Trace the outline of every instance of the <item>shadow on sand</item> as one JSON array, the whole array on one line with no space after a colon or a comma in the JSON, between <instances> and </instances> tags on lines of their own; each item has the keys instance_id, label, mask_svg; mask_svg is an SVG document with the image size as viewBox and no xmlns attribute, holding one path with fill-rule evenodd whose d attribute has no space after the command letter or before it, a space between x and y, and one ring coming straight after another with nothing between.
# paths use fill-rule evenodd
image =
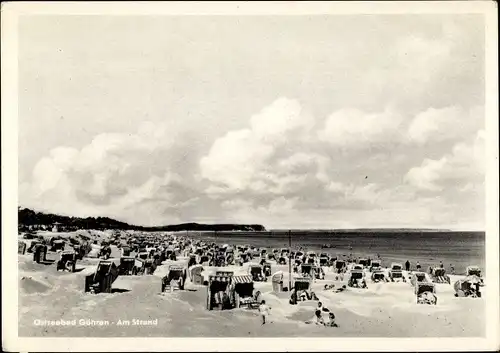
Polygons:
<instances>
[{"instance_id":1,"label":"shadow on sand","mask_svg":"<svg viewBox=\"0 0 500 353\"><path fill-rule=\"evenodd\" d=\"M44 261L39 262L39 264L46 265L51 265L56 261L54 260L47 259Z\"/></svg>"}]
</instances>

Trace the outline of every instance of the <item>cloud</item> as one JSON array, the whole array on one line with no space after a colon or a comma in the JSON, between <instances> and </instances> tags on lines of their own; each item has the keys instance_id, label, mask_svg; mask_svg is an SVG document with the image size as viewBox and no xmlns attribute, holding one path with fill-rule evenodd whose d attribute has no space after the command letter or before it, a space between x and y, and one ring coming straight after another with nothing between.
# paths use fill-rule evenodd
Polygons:
<instances>
[{"instance_id":1,"label":"cloud","mask_svg":"<svg viewBox=\"0 0 500 353\"><path fill-rule=\"evenodd\" d=\"M256 137L250 129L228 132L223 138L217 140L213 145L208 156L201 160L201 168L202 176L206 178L220 183L232 189L241 189L245 187L250 183L253 171L258 168L263 166L273 153L273 146L263 143Z\"/></svg>"},{"instance_id":2,"label":"cloud","mask_svg":"<svg viewBox=\"0 0 500 353\"><path fill-rule=\"evenodd\" d=\"M273 200L266 206L261 206L259 210L268 213L272 215L287 215L291 212L295 210L295 206L298 200L296 197L289 199L284 197L280 197Z\"/></svg>"},{"instance_id":3,"label":"cloud","mask_svg":"<svg viewBox=\"0 0 500 353\"><path fill-rule=\"evenodd\" d=\"M189 179L176 172L176 160L185 152L173 144L171 136L172 131L169 125L152 125L146 122L140 126L136 134L104 133L96 136L91 142L80 149L65 147L57 147L50 151L49 155L41 159L34 168L31 183L23 185L21 199L26 205L79 216L102 215L131 219L139 223L157 223L176 219L171 208L189 206L186 202L194 197L196 193L189 184Z\"/></svg>"},{"instance_id":4,"label":"cloud","mask_svg":"<svg viewBox=\"0 0 500 353\"><path fill-rule=\"evenodd\" d=\"M391 221L391 217L381 216L381 210L402 218L398 222L408 224L413 222L438 223L442 220L452 222L457 213L456 207L465 201L449 190L453 188L479 199L484 178L484 131L477 132L477 127L482 125L478 107L467 110L453 106L440 109L430 108L413 116L401 114L396 109L388 108L379 113L370 113L355 109L341 109L324 118L311 116L296 100L281 97L248 119L247 127L229 131L215 141L205 154L190 153L190 146L172 126L143 123L134 134L112 133L99 134L83 148L57 147L39 161L33 171L31 183L21 185L21 199L29 206L76 215L105 215L140 224L163 224L183 221L209 219L239 222L277 222L281 224L296 220L305 224L305 218L331 217L328 212L338 215L347 212L366 215L363 223L378 224L374 214L378 214L381 220ZM474 210L469 217L472 221L480 217L481 209ZM424 207L431 207L441 213L441 219L428 211ZM434 153L443 151L439 157L428 156L429 147ZM452 123L467 118L463 124ZM349 220L334 223L346 225ZM462 136L474 136L462 140ZM420 159L420 165L413 164Z\"/></svg>"},{"instance_id":5,"label":"cloud","mask_svg":"<svg viewBox=\"0 0 500 353\"><path fill-rule=\"evenodd\" d=\"M458 181L466 190L477 190L476 184L484 179L482 140L483 133L476 130L482 125L480 109L476 107L467 110L455 105L439 109L431 108L414 115L405 115L390 107L379 113L370 113L357 109L341 109L323 119L308 115L302 120L300 115L305 113L297 101L281 98L249 119L248 128L228 132L216 141L200 163L200 177L207 182L205 192L211 199L218 200L226 211L243 219L275 217L276 222L288 214L288 219L326 212L373 212L378 214L383 210L402 218L399 223L423 222L428 225L440 222L440 217L424 208L430 207L442 213L441 218L453 223L454 207L461 203L449 190ZM428 151L445 154L438 158L429 157ZM423 161L419 167L410 164L419 158ZM353 178L353 173L363 173L361 178ZM266 134L271 117L275 120ZM379 217L390 222L390 217Z\"/></svg>"},{"instance_id":6,"label":"cloud","mask_svg":"<svg viewBox=\"0 0 500 353\"><path fill-rule=\"evenodd\" d=\"M311 116L304 112L297 101L285 98L280 98L257 114L251 117L249 123L249 128L230 132L215 141L207 155L200 160L200 172L202 177L212 183L205 191L214 196L225 193L282 194L294 193L311 186L311 182L316 183L322 183L327 179L326 172L329 163L328 158L314 152L310 148L314 140L310 139L315 120Z\"/></svg>"},{"instance_id":7,"label":"cloud","mask_svg":"<svg viewBox=\"0 0 500 353\"><path fill-rule=\"evenodd\" d=\"M367 112L357 109L341 109L333 113L326 118L323 128L318 130L318 139L338 148L365 149L377 146L400 144L414 144L423 145L429 142L434 144L445 141L453 141L475 133L484 126L484 109L480 106L475 106L470 109L465 109L460 106L449 106L441 108L429 108L413 116L403 114L393 107L388 106L384 111L373 113Z\"/></svg>"},{"instance_id":8,"label":"cloud","mask_svg":"<svg viewBox=\"0 0 500 353\"><path fill-rule=\"evenodd\" d=\"M303 110L299 102L286 98L279 98L269 106L265 108L259 113L250 118L250 126L251 130L258 139L266 140L270 143L284 143L283 138L293 136L299 138L306 135L309 130L313 128L314 124L314 120L312 116Z\"/></svg>"},{"instance_id":9,"label":"cloud","mask_svg":"<svg viewBox=\"0 0 500 353\"><path fill-rule=\"evenodd\" d=\"M484 184L485 152L485 138L484 131L480 130L472 140L467 143L462 142L455 144L450 153L448 153L441 158L436 160L430 159L425 159L420 166L411 168L406 174L404 178L405 181L421 190L438 191L448 188L452 185L457 188L462 187L462 190L473 189L473 184Z\"/></svg>"},{"instance_id":10,"label":"cloud","mask_svg":"<svg viewBox=\"0 0 500 353\"><path fill-rule=\"evenodd\" d=\"M481 107L475 107L467 111L458 106L452 106L439 109L431 108L416 115L409 127L408 132L409 139L421 144L427 143L428 141L437 142L451 140L470 135L475 132L484 125L483 121L484 111Z\"/></svg>"},{"instance_id":11,"label":"cloud","mask_svg":"<svg viewBox=\"0 0 500 353\"><path fill-rule=\"evenodd\" d=\"M252 202L251 200L237 199L238 198L234 199L224 200L221 204L222 208L227 210L232 211L243 209L247 209L252 207Z\"/></svg>"},{"instance_id":12,"label":"cloud","mask_svg":"<svg viewBox=\"0 0 500 353\"><path fill-rule=\"evenodd\" d=\"M399 141L404 137L400 131L402 121L402 117L389 108L384 111L379 113L367 113L357 109L342 109L335 112L327 118L323 129L318 132L319 139L333 145L347 148L363 148L372 144Z\"/></svg>"}]
</instances>

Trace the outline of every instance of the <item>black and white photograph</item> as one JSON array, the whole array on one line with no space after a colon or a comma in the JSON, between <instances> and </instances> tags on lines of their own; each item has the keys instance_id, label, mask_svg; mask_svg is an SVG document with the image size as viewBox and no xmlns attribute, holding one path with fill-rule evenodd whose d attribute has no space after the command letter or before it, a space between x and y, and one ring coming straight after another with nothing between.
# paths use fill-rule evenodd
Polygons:
<instances>
[{"instance_id":1,"label":"black and white photograph","mask_svg":"<svg viewBox=\"0 0 500 353\"><path fill-rule=\"evenodd\" d=\"M13 277L10 311L18 317L7 322L18 343L29 339L72 338L138 339L189 338L192 344L203 338L244 338L247 347L261 338L277 338L275 350L293 350L293 340L312 338L304 349L313 351L322 337L334 351L336 339L456 339L478 339L483 349L498 347L498 162L497 11L495 2L451 2L431 4L422 11L392 11L398 4L359 2L351 12L343 2L221 3L157 4L134 2L117 4L99 12L99 3L66 4L60 13L55 3L7 4L2 12L2 72L11 74L2 81L2 104L2 139L2 239L3 269ZM262 342L254 350L267 350Z\"/></svg>"}]
</instances>

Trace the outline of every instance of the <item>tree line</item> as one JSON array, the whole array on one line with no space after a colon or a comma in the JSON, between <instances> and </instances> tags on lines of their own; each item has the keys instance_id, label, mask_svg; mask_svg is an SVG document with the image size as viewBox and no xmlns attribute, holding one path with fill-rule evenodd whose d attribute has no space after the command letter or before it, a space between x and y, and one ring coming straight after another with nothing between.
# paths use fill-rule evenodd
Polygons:
<instances>
[{"instance_id":1,"label":"tree line","mask_svg":"<svg viewBox=\"0 0 500 353\"><path fill-rule=\"evenodd\" d=\"M59 228L68 230L85 229L107 230L105 229L126 230L151 231L266 231L265 226L258 224L245 225L243 224L209 224L187 223L172 225L150 227L133 225L107 217L85 217L87 218L65 216L61 215L39 212L26 208L19 207L18 212L18 225L20 230L25 230L42 226L51 227L58 222Z\"/></svg>"}]
</instances>

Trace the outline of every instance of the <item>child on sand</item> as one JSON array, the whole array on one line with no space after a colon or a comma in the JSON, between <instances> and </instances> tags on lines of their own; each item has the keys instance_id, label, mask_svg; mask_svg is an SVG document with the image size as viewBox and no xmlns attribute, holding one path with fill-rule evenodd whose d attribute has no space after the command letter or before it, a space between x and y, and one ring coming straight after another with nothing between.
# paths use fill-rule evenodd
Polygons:
<instances>
[{"instance_id":1,"label":"child on sand","mask_svg":"<svg viewBox=\"0 0 500 353\"><path fill-rule=\"evenodd\" d=\"M318 308L315 310L316 324L320 324L324 325L325 323L322 317L322 313L321 309Z\"/></svg>"},{"instance_id":2,"label":"child on sand","mask_svg":"<svg viewBox=\"0 0 500 353\"><path fill-rule=\"evenodd\" d=\"M315 311L316 321L317 324L321 324L326 325L322 315L323 312L327 312L330 313L330 310L327 308L323 306L322 302L318 302L318 305Z\"/></svg>"},{"instance_id":3,"label":"child on sand","mask_svg":"<svg viewBox=\"0 0 500 353\"><path fill-rule=\"evenodd\" d=\"M266 322L266 318L269 314L269 312L271 308L268 306L266 304L265 300L262 300L260 305L259 308L259 312L261 316L262 320L262 324L263 326Z\"/></svg>"},{"instance_id":4,"label":"child on sand","mask_svg":"<svg viewBox=\"0 0 500 353\"><path fill-rule=\"evenodd\" d=\"M325 322L325 326L332 327L338 327L338 326L335 321L335 316L333 312L329 312L329 320L326 324Z\"/></svg>"}]
</instances>

